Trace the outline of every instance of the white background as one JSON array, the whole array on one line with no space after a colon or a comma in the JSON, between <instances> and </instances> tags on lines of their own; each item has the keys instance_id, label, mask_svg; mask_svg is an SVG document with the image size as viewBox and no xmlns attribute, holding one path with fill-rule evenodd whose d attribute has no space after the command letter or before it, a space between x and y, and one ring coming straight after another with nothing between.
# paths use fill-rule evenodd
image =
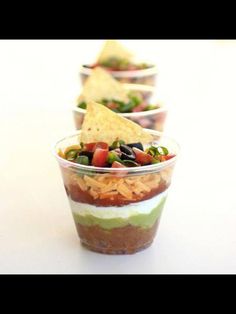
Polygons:
<instances>
[{"instance_id":1,"label":"white background","mask_svg":"<svg viewBox=\"0 0 236 314\"><path fill-rule=\"evenodd\" d=\"M181 154L176 167L168 198L155 242L149 249L131 256L112 256L96 254L81 247L77 236L57 163L51 153L51 146L59 138L74 131L71 104L80 91L80 83L78 72L80 64L95 59L103 41L0 41L0 126L1 142L0 165L0 273L236 273L236 141L236 41L121 41L128 47L132 49L142 58L152 60L157 64L159 71L157 90L160 97L168 104L170 111L166 126L166 133L176 138L181 146Z\"/></svg>"}]
</instances>

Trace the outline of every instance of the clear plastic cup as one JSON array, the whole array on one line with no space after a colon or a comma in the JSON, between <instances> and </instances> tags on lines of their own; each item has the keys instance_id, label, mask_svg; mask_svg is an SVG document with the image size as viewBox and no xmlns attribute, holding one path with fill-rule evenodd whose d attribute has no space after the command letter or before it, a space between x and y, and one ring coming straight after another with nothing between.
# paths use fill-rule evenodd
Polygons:
<instances>
[{"instance_id":1,"label":"clear plastic cup","mask_svg":"<svg viewBox=\"0 0 236 314\"><path fill-rule=\"evenodd\" d=\"M154 140L152 144L157 144L167 147L171 153L176 154L176 156L164 162L146 166L130 168L102 168L82 165L73 163L59 156L69 146L79 144L79 139L80 131L57 142L54 148L54 154L60 166L65 188L69 201L78 235L82 244L92 251L109 254L131 254L150 246L154 239L160 220L162 211L166 200L168 189L171 183L172 173L175 165L179 150L178 144L171 139L164 137L160 132L148 130L153 136Z\"/></svg>"},{"instance_id":2,"label":"clear plastic cup","mask_svg":"<svg viewBox=\"0 0 236 314\"><path fill-rule=\"evenodd\" d=\"M154 91L154 87L136 84L124 84L125 88L131 91L136 91L142 94L142 95L146 101L151 104L156 104L161 106L157 109L146 111L127 113L120 113L120 115L133 121L145 128L151 129L159 131L163 131L168 111L166 107L162 101L157 101ZM73 106L73 113L75 125L76 129L80 130L84 119L85 112L87 111L83 109L78 107L76 102Z\"/></svg>"},{"instance_id":3,"label":"clear plastic cup","mask_svg":"<svg viewBox=\"0 0 236 314\"><path fill-rule=\"evenodd\" d=\"M139 70L119 71L109 71L109 72L114 78L123 83L142 84L146 85L155 86L156 84L157 72L157 68L154 64L152 67L145 69ZM89 68L86 67L82 65L80 69L80 78L83 85L86 80L89 76L90 76L93 69Z\"/></svg>"}]
</instances>

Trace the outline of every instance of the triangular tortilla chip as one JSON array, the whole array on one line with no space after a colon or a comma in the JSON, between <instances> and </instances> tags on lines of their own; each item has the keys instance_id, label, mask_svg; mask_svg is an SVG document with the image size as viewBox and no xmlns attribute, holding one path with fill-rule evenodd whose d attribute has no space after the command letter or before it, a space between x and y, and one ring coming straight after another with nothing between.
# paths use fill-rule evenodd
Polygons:
<instances>
[{"instance_id":1,"label":"triangular tortilla chip","mask_svg":"<svg viewBox=\"0 0 236 314\"><path fill-rule=\"evenodd\" d=\"M102 141L107 143L110 145L116 140L124 140L127 144L130 143L140 142L144 144L152 141L153 139L151 135L145 131L142 127L135 123L121 116L109 109L103 105L90 101L87 105L87 109L84 120L82 126L80 140L81 142L85 143Z\"/></svg>"},{"instance_id":2,"label":"triangular tortilla chip","mask_svg":"<svg viewBox=\"0 0 236 314\"><path fill-rule=\"evenodd\" d=\"M104 98L107 99L114 99L122 101L127 102L129 101L128 96L128 92L122 84L111 76L107 71L99 67L96 67L91 74L84 84L82 92L78 99L79 102L83 101L87 102L91 100L99 102Z\"/></svg>"},{"instance_id":3,"label":"triangular tortilla chip","mask_svg":"<svg viewBox=\"0 0 236 314\"><path fill-rule=\"evenodd\" d=\"M104 45L104 46L97 59L97 62L100 63L112 57L118 58L121 59L125 59L129 61L133 58L133 53L132 53L120 44L118 41L114 40L107 40Z\"/></svg>"}]
</instances>

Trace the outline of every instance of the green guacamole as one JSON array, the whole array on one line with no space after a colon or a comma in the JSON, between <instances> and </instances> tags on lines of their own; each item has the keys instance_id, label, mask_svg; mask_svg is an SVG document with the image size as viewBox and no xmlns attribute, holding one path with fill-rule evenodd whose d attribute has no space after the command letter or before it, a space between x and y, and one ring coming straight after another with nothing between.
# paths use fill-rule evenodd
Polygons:
<instances>
[{"instance_id":1,"label":"green guacamole","mask_svg":"<svg viewBox=\"0 0 236 314\"><path fill-rule=\"evenodd\" d=\"M150 213L146 214L141 213L136 215L133 215L128 218L124 219L125 218L115 218L105 219L96 217L92 215L89 215L83 216L76 213L73 213L73 215L75 222L84 225L90 226L95 225L99 225L101 228L106 229L110 229L122 227L129 225L131 225L143 228L149 228L153 226L153 225L160 216L166 200L166 195L161 201Z\"/></svg>"}]
</instances>

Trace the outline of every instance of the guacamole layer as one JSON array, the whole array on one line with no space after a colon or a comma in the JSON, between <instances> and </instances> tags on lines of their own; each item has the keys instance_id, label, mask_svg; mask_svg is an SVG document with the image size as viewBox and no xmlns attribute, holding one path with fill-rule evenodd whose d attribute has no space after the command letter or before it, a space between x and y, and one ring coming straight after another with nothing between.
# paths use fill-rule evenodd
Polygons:
<instances>
[{"instance_id":1,"label":"guacamole layer","mask_svg":"<svg viewBox=\"0 0 236 314\"><path fill-rule=\"evenodd\" d=\"M149 228L153 226L156 221L160 216L166 200L166 196L164 196L157 206L152 209L149 213L144 213L134 214L130 216L127 218L103 218L97 217L93 215L88 214L84 215L81 215L77 213L73 213L73 218L74 216L75 223L78 223L82 225L89 226L97 225L104 229L110 230L108 229L110 229L123 227L129 225L137 226L143 228ZM86 204L83 205L86 207Z\"/></svg>"}]
</instances>

